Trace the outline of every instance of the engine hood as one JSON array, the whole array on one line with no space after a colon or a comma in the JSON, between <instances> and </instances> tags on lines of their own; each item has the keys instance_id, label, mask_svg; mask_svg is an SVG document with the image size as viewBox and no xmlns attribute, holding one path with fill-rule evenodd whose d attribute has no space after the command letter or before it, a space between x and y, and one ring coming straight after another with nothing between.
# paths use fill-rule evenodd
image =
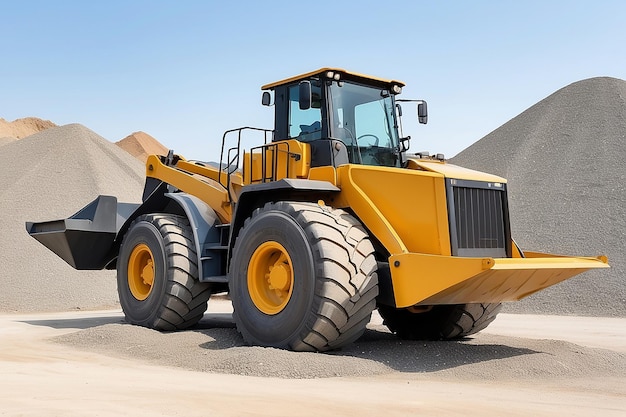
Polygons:
<instances>
[{"instance_id":1,"label":"engine hood","mask_svg":"<svg viewBox=\"0 0 626 417\"><path fill-rule=\"evenodd\" d=\"M415 159L409 158L407 169L421 170L440 174L447 178L489 182L506 183L506 179L498 176L469 169L438 160L430 159Z\"/></svg>"}]
</instances>

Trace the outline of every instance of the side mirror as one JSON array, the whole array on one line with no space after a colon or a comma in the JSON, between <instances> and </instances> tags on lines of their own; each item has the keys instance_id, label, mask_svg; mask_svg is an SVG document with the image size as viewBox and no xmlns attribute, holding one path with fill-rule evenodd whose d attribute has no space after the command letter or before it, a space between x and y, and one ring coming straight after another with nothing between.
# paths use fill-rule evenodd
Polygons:
<instances>
[{"instance_id":1,"label":"side mirror","mask_svg":"<svg viewBox=\"0 0 626 417\"><path fill-rule=\"evenodd\" d=\"M312 104L312 90L310 81L301 81L299 85L299 106L300 110L307 110L311 108Z\"/></svg>"},{"instance_id":2,"label":"side mirror","mask_svg":"<svg viewBox=\"0 0 626 417\"><path fill-rule=\"evenodd\" d=\"M268 91L264 91L262 95L262 105L265 106L270 106L271 104L271 96L269 92Z\"/></svg>"},{"instance_id":3,"label":"side mirror","mask_svg":"<svg viewBox=\"0 0 626 417\"><path fill-rule=\"evenodd\" d=\"M420 124L427 124L428 119L427 104L424 100L418 104L417 108L418 116L418 120Z\"/></svg>"}]
</instances>

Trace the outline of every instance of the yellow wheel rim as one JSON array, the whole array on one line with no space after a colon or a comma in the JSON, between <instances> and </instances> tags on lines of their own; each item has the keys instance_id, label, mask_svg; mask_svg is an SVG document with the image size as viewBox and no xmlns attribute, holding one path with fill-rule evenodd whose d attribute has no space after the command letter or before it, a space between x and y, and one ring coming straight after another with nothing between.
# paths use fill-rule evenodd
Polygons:
<instances>
[{"instance_id":1,"label":"yellow wheel rim","mask_svg":"<svg viewBox=\"0 0 626 417\"><path fill-rule=\"evenodd\" d=\"M143 301L148 297L152 290L154 282L154 261L152 253L149 247L145 244L139 244L133 248L128 261L128 283L131 294L139 301Z\"/></svg>"},{"instance_id":2,"label":"yellow wheel rim","mask_svg":"<svg viewBox=\"0 0 626 417\"><path fill-rule=\"evenodd\" d=\"M282 311L289 301L293 290L293 279L294 275L292 262L288 253L282 245L273 241L262 243L253 253L248 266L247 278L248 290L253 303L262 312L269 315L274 315Z\"/></svg>"}]
</instances>

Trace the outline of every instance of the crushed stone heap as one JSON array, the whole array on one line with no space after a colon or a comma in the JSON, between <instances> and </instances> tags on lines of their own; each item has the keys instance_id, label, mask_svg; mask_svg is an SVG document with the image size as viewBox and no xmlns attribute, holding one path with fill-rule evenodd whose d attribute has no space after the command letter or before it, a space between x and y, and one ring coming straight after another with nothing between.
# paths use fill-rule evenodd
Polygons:
<instances>
[{"instance_id":1,"label":"crushed stone heap","mask_svg":"<svg viewBox=\"0 0 626 417\"><path fill-rule=\"evenodd\" d=\"M626 81L607 77L599 77L584 80L568 85L536 104L452 158L451 163L499 175L508 179L512 234L521 249L545 251L570 255L608 255L611 269L588 272L536 294L518 303L506 304L506 312L611 316L626 316L626 165Z\"/></svg>"},{"instance_id":2,"label":"crushed stone heap","mask_svg":"<svg viewBox=\"0 0 626 417\"><path fill-rule=\"evenodd\" d=\"M0 146L2 146L12 142L18 139L11 137L0 137Z\"/></svg>"},{"instance_id":3,"label":"crushed stone heap","mask_svg":"<svg viewBox=\"0 0 626 417\"><path fill-rule=\"evenodd\" d=\"M1 146L2 163L0 167L0 206L2 233L0 241L0 312L61 311L117 306L115 271L76 271L56 255L27 234L25 227L25 221L44 221L66 218L78 211L100 194L117 196L120 202L140 202L144 183L145 168L142 163L121 149L82 125L72 124L48 129L25 138Z\"/></svg>"}]
</instances>

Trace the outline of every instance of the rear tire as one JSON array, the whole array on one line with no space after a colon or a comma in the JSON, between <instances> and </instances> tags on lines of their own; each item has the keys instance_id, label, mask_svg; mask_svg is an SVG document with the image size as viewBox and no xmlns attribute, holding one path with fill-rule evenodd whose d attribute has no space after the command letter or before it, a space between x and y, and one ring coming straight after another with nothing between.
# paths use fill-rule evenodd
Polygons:
<instances>
[{"instance_id":1,"label":"rear tire","mask_svg":"<svg viewBox=\"0 0 626 417\"><path fill-rule=\"evenodd\" d=\"M188 220L184 217L167 214L151 214L138 217L131 225L123 240L117 263L117 280L120 302L126 318L129 323L159 330L174 330L187 328L197 323L202 317L207 308L207 302L210 296L210 284L198 282L197 258L191 229Z\"/></svg>"},{"instance_id":2,"label":"rear tire","mask_svg":"<svg viewBox=\"0 0 626 417\"><path fill-rule=\"evenodd\" d=\"M485 304L473 303L471 304L447 305L437 305L427 312L417 313L412 312L407 309L399 309L382 305L378 308L385 325L402 339L415 340L445 340L462 338L478 332L487 327L496 317L502 307L500 303Z\"/></svg>"},{"instance_id":3,"label":"rear tire","mask_svg":"<svg viewBox=\"0 0 626 417\"><path fill-rule=\"evenodd\" d=\"M233 317L238 329L248 344L275 347L300 351L325 351L349 344L362 335L374 309L378 288L374 249L364 229L357 220L342 210L310 203L279 202L269 203L257 210L247 219L236 240L231 261L230 289L234 310Z\"/></svg>"}]
</instances>

